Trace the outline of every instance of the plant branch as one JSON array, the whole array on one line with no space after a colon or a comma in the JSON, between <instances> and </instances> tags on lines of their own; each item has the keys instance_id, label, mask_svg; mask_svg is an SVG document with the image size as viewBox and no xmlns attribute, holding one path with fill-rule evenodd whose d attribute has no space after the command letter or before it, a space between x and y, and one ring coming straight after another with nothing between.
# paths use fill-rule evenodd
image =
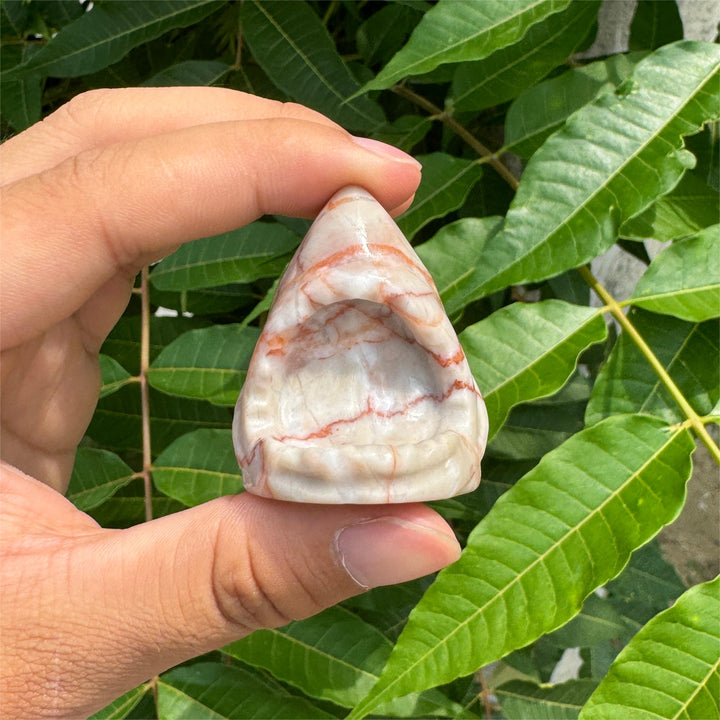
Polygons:
<instances>
[{"instance_id":1,"label":"plant branch","mask_svg":"<svg viewBox=\"0 0 720 720\"><path fill-rule=\"evenodd\" d=\"M607 306L610 312L637 346L670 394L686 416L691 426L709 450L716 463L720 465L720 450L708 432L702 419L694 410L644 339L623 312L621 305L597 279L587 266L581 266L578 270L583 278Z\"/></svg>"},{"instance_id":2,"label":"plant branch","mask_svg":"<svg viewBox=\"0 0 720 720\"><path fill-rule=\"evenodd\" d=\"M392 91L417 105L428 112L431 118L439 120L466 142L476 153L482 157L483 161L491 165L508 183L516 191L519 182L506 165L502 163L498 155L488 148L463 126L448 114L429 100L403 85L392 86Z\"/></svg>"},{"instance_id":3,"label":"plant branch","mask_svg":"<svg viewBox=\"0 0 720 720\"><path fill-rule=\"evenodd\" d=\"M152 508L152 493L151 470L152 459L151 450L150 421L148 376L150 349L150 312L148 270L147 266L141 270L141 333L140 356L140 378L141 400L142 433L143 467L145 518L147 522L153 518Z\"/></svg>"}]
</instances>

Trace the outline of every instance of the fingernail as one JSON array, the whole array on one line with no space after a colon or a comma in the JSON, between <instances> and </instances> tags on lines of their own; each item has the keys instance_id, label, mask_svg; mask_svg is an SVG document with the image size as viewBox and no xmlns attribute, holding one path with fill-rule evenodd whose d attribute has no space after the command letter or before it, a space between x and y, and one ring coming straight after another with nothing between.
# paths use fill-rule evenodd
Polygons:
<instances>
[{"instance_id":1,"label":"fingernail","mask_svg":"<svg viewBox=\"0 0 720 720\"><path fill-rule=\"evenodd\" d=\"M390 158L394 160L412 164L419 169L422 168L421 164L415 159L403 151L393 146L380 141L369 138L359 137L353 136L352 138L355 143L375 154L386 158Z\"/></svg>"},{"instance_id":2,"label":"fingernail","mask_svg":"<svg viewBox=\"0 0 720 720\"><path fill-rule=\"evenodd\" d=\"M344 568L359 585L369 588L398 583L417 578L438 570L457 560L461 552L460 546L454 536L436 529L393 517L382 517L345 527L337 533L335 540L337 553Z\"/></svg>"}]
</instances>

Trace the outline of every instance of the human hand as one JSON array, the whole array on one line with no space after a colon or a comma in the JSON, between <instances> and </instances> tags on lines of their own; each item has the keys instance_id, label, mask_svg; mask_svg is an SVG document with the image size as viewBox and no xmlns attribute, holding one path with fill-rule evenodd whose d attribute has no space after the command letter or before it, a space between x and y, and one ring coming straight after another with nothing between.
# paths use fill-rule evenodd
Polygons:
<instances>
[{"instance_id":1,"label":"human hand","mask_svg":"<svg viewBox=\"0 0 720 720\"><path fill-rule=\"evenodd\" d=\"M4 717L78 717L92 713L121 693L173 665L263 627L277 626L315 613L367 588L421 576L454 561L460 551L450 529L438 515L418 503L399 506L309 506L265 500L246 494L227 497L126 530L104 530L59 494L66 489L77 445L90 421L99 389L98 349L127 304L137 270L189 240L230 230L267 213L312 216L338 188L352 184L364 186L396 215L408 206L419 181L419 166L405 154L358 142L326 118L298 105L286 105L223 89L177 88L99 91L82 95L45 120L1 146L3 261L0 267L2 322L2 512L0 708Z\"/></svg>"}]
</instances>

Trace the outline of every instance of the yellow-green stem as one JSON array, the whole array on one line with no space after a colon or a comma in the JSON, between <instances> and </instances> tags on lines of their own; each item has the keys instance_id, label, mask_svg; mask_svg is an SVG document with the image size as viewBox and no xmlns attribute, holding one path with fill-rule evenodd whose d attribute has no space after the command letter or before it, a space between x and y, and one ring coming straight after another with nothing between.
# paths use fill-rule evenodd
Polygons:
<instances>
[{"instance_id":1,"label":"yellow-green stem","mask_svg":"<svg viewBox=\"0 0 720 720\"><path fill-rule=\"evenodd\" d=\"M596 278L587 266L582 266L578 269L582 277L606 305L606 307L637 346L670 394L686 416L690 425L706 446L714 459L720 466L720 450L709 434L702 419L694 410L641 335L623 312L621 305Z\"/></svg>"}]
</instances>

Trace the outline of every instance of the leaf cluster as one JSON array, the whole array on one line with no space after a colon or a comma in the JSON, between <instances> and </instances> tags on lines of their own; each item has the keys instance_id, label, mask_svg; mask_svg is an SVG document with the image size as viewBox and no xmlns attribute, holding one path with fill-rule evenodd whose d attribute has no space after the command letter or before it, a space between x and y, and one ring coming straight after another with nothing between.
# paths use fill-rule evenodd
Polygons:
<instances>
[{"instance_id":1,"label":"leaf cluster","mask_svg":"<svg viewBox=\"0 0 720 720\"><path fill-rule=\"evenodd\" d=\"M720 616L718 579L686 590L652 539L682 511L696 442L703 442L720 464L708 426L720 417L718 318L720 314L720 247L717 122L720 117L720 47L686 40L675 2L640 0L631 27L630 52L587 60L578 54L594 42L599 4L596 0L407 0L402 2L158 0L151 1L2 0L2 136L20 131L85 89L133 85L218 85L311 106L347 128L411 151L423 163L423 179L413 206L398 222L432 273L488 406L491 439L478 492L433 504L451 522L466 546L461 559L434 578L374 590L302 622L264 631L164 674L114 702L96 718L413 717L502 718L717 717L720 692ZM102 348L102 398L76 459L69 497L106 527L124 527L243 489L230 438L231 412L280 275L307 228L305 221L269 216L243 229L189 243L150 269L146 298L151 309L148 380L153 496L144 497L140 373L142 306L136 297ZM592 272L594 258L614 247L648 266L627 297L614 298ZM553 683L558 661L571 649L582 658L578 679ZM651 262L643 242L648 237L666 243Z\"/></svg>"}]
</instances>

